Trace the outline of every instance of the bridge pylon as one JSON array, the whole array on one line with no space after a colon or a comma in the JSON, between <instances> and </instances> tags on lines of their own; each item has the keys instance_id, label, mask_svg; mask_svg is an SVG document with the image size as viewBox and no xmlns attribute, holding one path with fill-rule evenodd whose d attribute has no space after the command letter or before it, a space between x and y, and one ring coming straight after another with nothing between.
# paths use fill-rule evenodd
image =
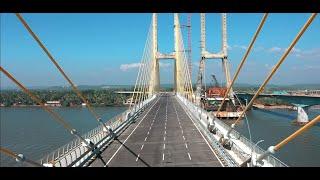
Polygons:
<instances>
[{"instance_id":1,"label":"bridge pylon","mask_svg":"<svg viewBox=\"0 0 320 180\"><path fill-rule=\"evenodd\" d=\"M152 45L151 43L152 48L151 67L151 76L150 81L149 94L154 94L155 92L159 92L160 83L159 70L159 62L157 57L158 51L158 44L157 27L158 29L157 20L157 13L153 13L152 16Z\"/></svg>"},{"instance_id":2,"label":"bridge pylon","mask_svg":"<svg viewBox=\"0 0 320 180\"><path fill-rule=\"evenodd\" d=\"M197 90L196 95L198 96L198 100L200 99L203 83L205 83L203 78L204 76L205 64L205 60L212 59L221 59L222 61L222 68L226 78L226 87L229 87L231 83L230 71L227 48L228 47L227 42L227 20L226 13L222 13L221 15L222 35L222 46L221 50L217 53L211 53L206 50L206 24L205 13L201 13L200 15L201 27L201 45L200 43L201 51L201 59L199 65L199 69L197 81ZM229 98L233 99L234 100L233 96L233 92L232 87L229 93Z\"/></svg>"},{"instance_id":3,"label":"bridge pylon","mask_svg":"<svg viewBox=\"0 0 320 180\"><path fill-rule=\"evenodd\" d=\"M180 31L180 25L178 13L174 13L174 46L175 64L175 68L174 70L176 74L175 81L176 81L175 86L175 91L179 93L184 92L183 81L184 83L183 70L183 65L182 58L184 58L180 56L184 55L180 52L184 51L180 45L181 40L179 35Z\"/></svg>"},{"instance_id":4,"label":"bridge pylon","mask_svg":"<svg viewBox=\"0 0 320 180\"><path fill-rule=\"evenodd\" d=\"M179 21L179 17L178 13L174 13L174 52L167 54L160 53L158 49L158 32L157 27L158 29L157 18L157 13L152 13L152 45L151 70L151 74L149 90L149 94L154 94L159 92L160 88L160 82L159 61L162 59L172 59L174 62L174 91L180 93L184 93L186 90L186 81L188 77L187 73L191 73L185 69L186 67L186 56L183 43L183 38L181 34L181 26Z\"/></svg>"}]
</instances>

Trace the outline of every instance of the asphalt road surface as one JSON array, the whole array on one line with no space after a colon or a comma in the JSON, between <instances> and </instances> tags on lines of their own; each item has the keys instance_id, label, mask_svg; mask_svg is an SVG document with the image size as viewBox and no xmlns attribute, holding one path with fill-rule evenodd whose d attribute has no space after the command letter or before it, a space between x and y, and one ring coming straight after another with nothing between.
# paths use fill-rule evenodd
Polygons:
<instances>
[{"instance_id":1,"label":"asphalt road surface","mask_svg":"<svg viewBox=\"0 0 320 180\"><path fill-rule=\"evenodd\" d=\"M194 124L192 120L188 116L176 99L176 97L171 94L162 94L157 100L140 115L136 122L132 124L115 140L103 151L101 155L107 166L114 167L126 166L124 167L137 166L151 167L155 166L159 167L168 166L222 166L208 144ZM94 160L90 166L95 167L104 165L100 159Z\"/></svg>"}]
</instances>

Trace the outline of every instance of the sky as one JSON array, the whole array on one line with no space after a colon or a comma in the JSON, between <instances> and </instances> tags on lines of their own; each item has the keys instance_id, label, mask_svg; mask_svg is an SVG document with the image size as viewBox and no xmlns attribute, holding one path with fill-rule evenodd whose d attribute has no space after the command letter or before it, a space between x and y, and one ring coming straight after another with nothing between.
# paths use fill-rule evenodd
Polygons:
<instances>
[{"instance_id":1,"label":"sky","mask_svg":"<svg viewBox=\"0 0 320 180\"><path fill-rule=\"evenodd\" d=\"M22 15L33 30L38 36L72 80L78 85L130 85L135 83L142 54L151 20L152 13L127 13L77 14L68 13L64 14L53 13L37 14L22 13ZM5 14L1 13L1 33L0 48L1 66L4 68L26 86L59 86L68 84L49 59L23 26L14 14ZM286 14L278 13L271 13L268 18L238 78L236 83L261 84L273 66L279 59L309 17L309 13ZM320 83L320 18L316 17L294 48L288 57L271 80L271 84L295 84ZM228 51L232 77L240 62L264 14L258 13L227 13ZM173 27L173 13L159 13L158 18L158 44L160 53L170 53L174 50ZM221 14L215 13L206 13L206 45L209 52L215 53L221 50ZM200 15L193 12L191 21L192 59L192 79L195 84L200 56ZM207 60L206 65L206 82L210 82L210 75L215 74L219 82L224 82L225 78L222 69L221 60ZM173 65L172 60L162 60L160 67L160 78L161 84L173 83ZM15 85L1 73L1 87L14 87ZM187 14L183 12L180 16L180 24L187 24ZM182 32L185 38L185 47L187 47L187 32L184 28Z\"/></svg>"}]
</instances>

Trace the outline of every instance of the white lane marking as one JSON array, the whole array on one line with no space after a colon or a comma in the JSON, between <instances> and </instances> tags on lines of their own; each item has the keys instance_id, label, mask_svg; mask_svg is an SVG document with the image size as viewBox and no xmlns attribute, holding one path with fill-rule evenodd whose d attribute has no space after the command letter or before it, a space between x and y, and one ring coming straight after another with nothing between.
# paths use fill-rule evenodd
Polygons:
<instances>
[{"instance_id":1,"label":"white lane marking","mask_svg":"<svg viewBox=\"0 0 320 180\"><path fill-rule=\"evenodd\" d=\"M225 167L214 151L211 146L210 146L208 142L199 129L195 124L190 115L188 114L190 113L185 111L189 118L197 129L200 134L207 144L214 155L215 155L219 162L222 166L223 167Z\"/></svg>"},{"instance_id":2,"label":"white lane marking","mask_svg":"<svg viewBox=\"0 0 320 180\"><path fill-rule=\"evenodd\" d=\"M181 131L183 139L185 143L185 145L190 162L191 160L191 156L189 152L188 151L188 147L186 141L186 139L183 133L183 131L180 120L178 113L176 109L175 103L174 105L173 103L175 111L177 116L177 118Z\"/></svg>"},{"instance_id":3,"label":"white lane marking","mask_svg":"<svg viewBox=\"0 0 320 180\"><path fill-rule=\"evenodd\" d=\"M188 153L189 158L191 161L191 156L189 152Z\"/></svg>"},{"instance_id":4,"label":"white lane marking","mask_svg":"<svg viewBox=\"0 0 320 180\"><path fill-rule=\"evenodd\" d=\"M146 141L149 134L149 132L151 129L154 121L160 108L160 106L159 106L155 115L152 123L150 127L148 133L147 131L147 135L145 139L143 140ZM144 145L143 143L140 150L141 153L142 148L143 150ZM137 158L136 161L137 161L140 155L140 153L139 153Z\"/></svg>"},{"instance_id":5,"label":"white lane marking","mask_svg":"<svg viewBox=\"0 0 320 180\"><path fill-rule=\"evenodd\" d=\"M139 153L136 159L137 162L138 160L140 155Z\"/></svg>"},{"instance_id":6,"label":"white lane marking","mask_svg":"<svg viewBox=\"0 0 320 180\"><path fill-rule=\"evenodd\" d=\"M166 110L165 117L166 115L165 119L165 123L164 138L164 143L166 139L166 128L167 122L168 116L167 118L168 114L168 110L167 112L168 106L168 96L166 99ZM163 152L165 149L165 142L163 145ZM163 153L162 159L164 162L164 151Z\"/></svg>"},{"instance_id":7,"label":"white lane marking","mask_svg":"<svg viewBox=\"0 0 320 180\"><path fill-rule=\"evenodd\" d=\"M140 124L145 118L149 113L150 111L159 100L160 98L157 99L157 100L148 111L142 119L138 124L129 135L117 150L112 156L106 164L107 165L109 164L114 157L123 146L124 143L125 145L125 143L130 137L134 132Z\"/></svg>"}]
</instances>

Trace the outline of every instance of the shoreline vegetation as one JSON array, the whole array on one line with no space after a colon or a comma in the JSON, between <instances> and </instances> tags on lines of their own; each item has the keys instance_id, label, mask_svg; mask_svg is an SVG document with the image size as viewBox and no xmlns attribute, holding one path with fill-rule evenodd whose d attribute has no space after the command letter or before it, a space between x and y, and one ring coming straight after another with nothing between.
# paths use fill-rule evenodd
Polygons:
<instances>
[{"instance_id":1,"label":"shoreline vegetation","mask_svg":"<svg viewBox=\"0 0 320 180\"><path fill-rule=\"evenodd\" d=\"M83 107L87 105L72 91L68 90L32 90L32 94L33 93L38 97L39 97L46 106L57 107ZM86 98L90 105L94 107L119 106L126 106L123 104L129 97L129 95L123 94L118 94L114 91L119 91L119 89L103 89L95 90L81 90L81 92ZM23 92L18 90L2 90L0 96L0 107L38 107L39 105L34 102L30 97Z\"/></svg>"},{"instance_id":2,"label":"shoreline vegetation","mask_svg":"<svg viewBox=\"0 0 320 180\"><path fill-rule=\"evenodd\" d=\"M261 109L284 109L295 110L294 107L296 106L290 105L267 105L255 103L254 102L253 107L255 107Z\"/></svg>"},{"instance_id":3,"label":"shoreline vegetation","mask_svg":"<svg viewBox=\"0 0 320 180\"><path fill-rule=\"evenodd\" d=\"M104 87L99 89L80 89L81 93L85 96L90 105L94 107L123 107L127 106L125 103L127 99L131 97L131 94L119 94L115 91L133 91L133 87L119 87L115 88L109 87ZM70 89L55 89L34 89L30 91L41 99L43 103L47 106L56 107L84 107L87 105ZM12 90L1 90L0 97L0 107L38 107L39 105L34 102L30 97L23 92L19 90ZM264 109L283 109L296 110L294 105L288 103L282 100L271 97L261 97L256 99L253 106L257 108ZM165 91L169 91L173 89L171 87L167 87L162 89ZM320 106L313 106L312 109L320 109ZM243 89L247 91L249 89Z\"/></svg>"},{"instance_id":4,"label":"shoreline vegetation","mask_svg":"<svg viewBox=\"0 0 320 180\"><path fill-rule=\"evenodd\" d=\"M0 108L8 108L12 107L17 108L35 107L40 107L40 105L30 105L16 104L18 105L6 106L0 105ZM72 106L52 106L50 107L57 108L82 108L87 106L78 105L74 105ZM91 107L125 107L129 105L121 104L119 105L104 105L104 106L102 105L98 106L100 105L95 105Z\"/></svg>"},{"instance_id":5,"label":"shoreline vegetation","mask_svg":"<svg viewBox=\"0 0 320 180\"><path fill-rule=\"evenodd\" d=\"M257 98L254 103L253 106L260 109L282 109L297 110L294 108L296 108L295 106L282 100L272 97L259 97L261 98Z\"/></svg>"},{"instance_id":6,"label":"shoreline vegetation","mask_svg":"<svg viewBox=\"0 0 320 180\"><path fill-rule=\"evenodd\" d=\"M261 109L281 109L296 110L296 106L290 105L266 105L255 103L254 102L253 107ZM320 105L315 105L311 107L309 108L311 109L315 109L320 110Z\"/></svg>"}]
</instances>

